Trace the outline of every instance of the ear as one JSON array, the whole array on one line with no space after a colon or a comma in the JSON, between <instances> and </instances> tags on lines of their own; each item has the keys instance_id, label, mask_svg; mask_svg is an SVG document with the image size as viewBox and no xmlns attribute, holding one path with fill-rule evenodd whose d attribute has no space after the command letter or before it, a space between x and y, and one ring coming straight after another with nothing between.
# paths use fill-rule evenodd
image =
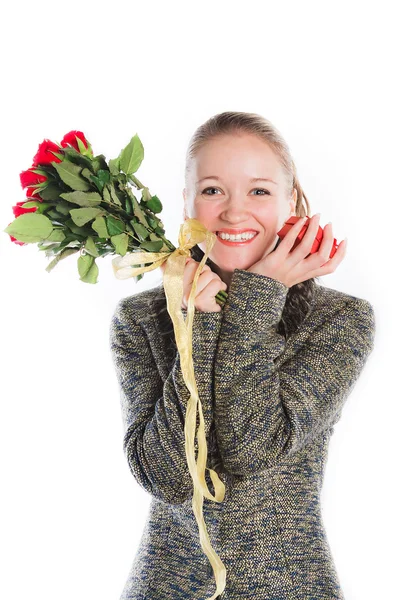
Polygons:
<instances>
[{"instance_id":1,"label":"ear","mask_svg":"<svg viewBox=\"0 0 400 600\"><path fill-rule=\"evenodd\" d=\"M184 202L183 213L183 219L184 221L188 219L188 217L186 209L187 198L186 193L186 188L184 188L183 191L183 198Z\"/></svg>"},{"instance_id":2,"label":"ear","mask_svg":"<svg viewBox=\"0 0 400 600\"><path fill-rule=\"evenodd\" d=\"M294 188L291 201L290 202L290 216L292 216L296 215L297 194L297 189L295 188Z\"/></svg>"}]
</instances>

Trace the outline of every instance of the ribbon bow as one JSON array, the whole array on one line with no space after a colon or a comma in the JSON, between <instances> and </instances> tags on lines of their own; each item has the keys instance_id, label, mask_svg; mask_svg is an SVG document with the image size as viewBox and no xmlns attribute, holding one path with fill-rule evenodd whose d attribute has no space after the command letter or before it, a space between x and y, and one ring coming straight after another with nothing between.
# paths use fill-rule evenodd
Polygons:
<instances>
[{"instance_id":1,"label":"ribbon bow","mask_svg":"<svg viewBox=\"0 0 400 600\"><path fill-rule=\"evenodd\" d=\"M208 230L196 219L187 219L181 226L179 234L179 247L169 252L133 252L122 257L117 255L112 261L115 276L119 279L125 279L157 268L167 261L164 276L164 286L167 303L167 309L173 324L177 348L179 353L183 378L190 393L186 411L184 432L187 463L194 487L192 502L192 507L199 529L201 546L212 566L217 587L213 596L206 600L213 600L225 590L226 578L226 568L212 547L202 513L204 497L216 502L221 502L225 496L225 485L214 470L206 467L207 447L202 407L195 379L192 354L192 330L194 314L194 300L198 277L216 240L216 235ZM206 250L196 272L189 297L186 322L181 310L183 291L183 275L186 262L186 257L190 256L190 248L206 239ZM198 457L196 462L194 445L197 411L197 407L199 412L199 426L197 434L198 448ZM209 470L215 491L215 496L209 491L205 477L205 468ZM148 266L136 267L131 266L149 263Z\"/></svg>"}]
</instances>

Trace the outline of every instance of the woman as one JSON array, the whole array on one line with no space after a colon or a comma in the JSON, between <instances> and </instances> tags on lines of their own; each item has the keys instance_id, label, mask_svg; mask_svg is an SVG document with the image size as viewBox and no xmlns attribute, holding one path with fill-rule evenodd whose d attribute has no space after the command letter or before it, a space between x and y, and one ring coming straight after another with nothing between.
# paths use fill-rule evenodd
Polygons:
<instances>
[{"instance_id":1,"label":"woman","mask_svg":"<svg viewBox=\"0 0 400 600\"><path fill-rule=\"evenodd\" d=\"M319 215L314 215L300 244L290 252L303 223L297 222L278 245L277 232L291 215L305 216L310 208L298 180L288 146L271 123L257 114L228 112L213 116L194 133L187 155L184 218L195 217L213 232L244 229L257 232L251 241L231 243L218 237L197 282L193 328L193 356L195 375L203 410L208 451L208 467L216 470L226 489L224 500L219 503L204 499L203 513L211 543L227 570L226 586L220 600L248 599L267 600L331 600L344 598L322 520L320 498L330 435L373 347L375 327L374 309L368 301L315 283L318 277L333 272L345 257L345 242L341 241L333 258L329 259L333 238L332 224L325 225L319 252L309 253L319 225ZM184 450L184 418L189 393L183 379L163 285L120 300L110 328L110 342L121 391L124 431L123 447L134 479L153 497L140 545L120 599L209 599L216 592L212 568L200 546L199 533L192 509L193 488ZM185 267L182 312L186 311L195 271L205 251L201 244L194 247ZM221 288L230 294L223 310L214 298ZM208 488L216 493L208 475Z\"/></svg>"}]
</instances>

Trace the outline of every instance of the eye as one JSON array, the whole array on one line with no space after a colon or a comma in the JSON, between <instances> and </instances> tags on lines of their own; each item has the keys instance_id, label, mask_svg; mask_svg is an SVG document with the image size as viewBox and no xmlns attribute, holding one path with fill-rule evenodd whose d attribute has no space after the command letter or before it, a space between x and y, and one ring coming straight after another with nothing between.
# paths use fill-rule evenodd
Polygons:
<instances>
[{"instance_id":1,"label":"eye","mask_svg":"<svg viewBox=\"0 0 400 600\"><path fill-rule=\"evenodd\" d=\"M210 187L205 189L202 191L202 194L209 195L216 195L214 194L207 194L205 193L209 190L214 190L218 189L214 187Z\"/></svg>"},{"instance_id":2,"label":"eye","mask_svg":"<svg viewBox=\"0 0 400 600\"><path fill-rule=\"evenodd\" d=\"M255 192L256 191L261 191L266 193L264 194L271 195L271 193L267 190L260 188L256 188ZM257 194L255 195L259 195L261 194ZM262 195L264 195L263 193Z\"/></svg>"}]
</instances>

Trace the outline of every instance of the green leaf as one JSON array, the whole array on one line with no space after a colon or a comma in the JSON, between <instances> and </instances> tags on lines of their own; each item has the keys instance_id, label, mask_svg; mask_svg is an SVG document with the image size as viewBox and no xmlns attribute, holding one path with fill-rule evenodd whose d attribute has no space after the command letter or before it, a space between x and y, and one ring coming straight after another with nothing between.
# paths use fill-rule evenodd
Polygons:
<instances>
[{"instance_id":1,"label":"green leaf","mask_svg":"<svg viewBox=\"0 0 400 600\"><path fill-rule=\"evenodd\" d=\"M81 256L78 260L78 269L80 276L80 280L84 282L93 284L97 283L98 272L99 272L98 268L93 257L87 254L88 255Z\"/></svg>"},{"instance_id":2,"label":"green leaf","mask_svg":"<svg viewBox=\"0 0 400 600\"><path fill-rule=\"evenodd\" d=\"M136 222L132 219L130 222L135 232L141 240L146 240L149 236L149 232L146 228L146 227L141 224Z\"/></svg>"},{"instance_id":3,"label":"green leaf","mask_svg":"<svg viewBox=\"0 0 400 600\"><path fill-rule=\"evenodd\" d=\"M144 203L146 203L151 199L151 195L148 186L147 188L146 186L142 188L141 193L142 194L141 199Z\"/></svg>"},{"instance_id":4,"label":"green leaf","mask_svg":"<svg viewBox=\"0 0 400 600\"><path fill-rule=\"evenodd\" d=\"M36 201L29 201L20 206L22 207L20 208L29 208L35 206L36 206L37 210L36 210L35 214L42 214L52 205L49 203L42 202Z\"/></svg>"},{"instance_id":5,"label":"green leaf","mask_svg":"<svg viewBox=\"0 0 400 600\"><path fill-rule=\"evenodd\" d=\"M108 164L109 169L111 173L111 174L115 176L119 174L120 170L120 157L116 157L118 158L112 159L110 160Z\"/></svg>"},{"instance_id":6,"label":"green leaf","mask_svg":"<svg viewBox=\"0 0 400 600\"><path fill-rule=\"evenodd\" d=\"M109 182L110 178L110 172L102 169L97 170L97 176L91 175L90 179L94 182L100 193L101 191L102 193L105 184Z\"/></svg>"},{"instance_id":7,"label":"green leaf","mask_svg":"<svg viewBox=\"0 0 400 600\"><path fill-rule=\"evenodd\" d=\"M133 207L133 213L134 215L137 219L143 226L147 227L148 224L146 220L145 215L142 209L133 193L129 188L127 191Z\"/></svg>"},{"instance_id":8,"label":"green leaf","mask_svg":"<svg viewBox=\"0 0 400 600\"><path fill-rule=\"evenodd\" d=\"M118 235L119 234L125 231L125 226L123 222L117 219L110 215L106 216L107 229L108 231L110 236Z\"/></svg>"},{"instance_id":9,"label":"green leaf","mask_svg":"<svg viewBox=\"0 0 400 600\"><path fill-rule=\"evenodd\" d=\"M52 261L49 264L46 268L46 271L49 272L57 265L59 261L67 257L72 254L76 253L80 249L66 248L56 256L56 258Z\"/></svg>"},{"instance_id":10,"label":"green leaf","mask_svg":"<svg viewBox=\"0 0 400 600\"><path fill-rule=\"evenodd\" d=\"M153 230L157 227L158 223L157 220L150 215L147 214L146 216L146 220L148 224Z\"/></svg>"},{"instance_id":11,"label":"green leaf","mask_svg":"<svg viewBox=\"0 0 400 600\"><path fill-rule=\"evenodd\" d=\"M86 151L86 147L84 143L82 141L78 136L74 136L76 137L76 140L79 150L80 153L85 153Z\"/></svg>"},{"instance_id":12,"label":"green leaf","mask_svg":"<svg viewBox=\"0 0 400 600\"><path fill-rule=\"evenodd\" d=\"M66 237L62 230L58 229L53 229L53 230L50 235L46 238L46 241L58 242L62 242L65 238Z\"/></svg>"},{"instance_id":13,"label":"green leaf","mask_svg":"<svg viewBox=\"0 0 400 600\"><path fill-rule=\"evenodd\" d=\"M153 252L160 252L164 244L165 243L162 240L158 241L152 241L144 242L140 244L140 248L146 251Z\"/></svg>"},{"instance_id":14,"label":"green leaf","mask_svg":"<svg viewBox=\"0 0 400 600\"><path fill-rule=\"evenodd\" d=\"M110 189L112 201L117 205L121 207L122 205L120 200L115 189L114 184L112 181L110 184Z\"/></svg>"},{"instance_id":15,"label":"green leaf","mask_svg":"<svg viewBox=\"0 0 400 600\"><path fill-rule=\"evenodd\" d=\"M67 214L68 216L71 209L71 205L69 203L62 200L61 200L57 202L56 207L58 212L66 216Z\"/></svg>"},{"instance_id":16,"label":"green leaf","mask_svg":"<svg viewBox=\"0 0 400 600\"><path fill-rule=\"evenodd\" d=\"M90 181L95 184L99 192L102 192L103 186L102 182L94 175L91 175L90 177Z\"/></svg>"},{"instance_id":17,"label":"green leaf","mask_svg":"<svg viewBox=\"0 0 400 600\"><path fill-rule=\"evenodd\" d=\"M131 139L128 145L121 151L120 156L120 168L126 175L130 175L136 172L140 166L143 160L144 156L144 149L140 139L136 133Z\"/></svg>"},{"instance_id":18,"label":"green leaf","mask_svg":"<svg viewBox=\"0 0 400 600\"><path fill-rule=\"evenodd\" d=\"M95 173L100 169L107 170L108 166L104 155L101 154L93 158L91 162L92 163L92 167Z\"/></svg>"},{"instance_id":19,"label":"green leaf","mask_svg":"<svg viewBox=\"0 0 400 600\"><path fill-rule=\"evenodd\" d=\"M76 204L83 207L90 207L100 205L102 198L99 193L95 192L87 192L76 191L64 193L59 196L69 202Z\"/></svg>"},{"instance_id":20,"label":"green leaf","mask_svg":"<svg viewBox=\"0 0 400 600\"><path fill-rule=\"evenodd\" d=\"M107 203L111 203L111 195L109 190L107 186L104 186L103 193L104 202L105 200Z\"/></svg>"},{"instance_id":21,"label":"green leaf","mask_svg":"<svg viewBox=\"0 0 400 600\"><path fill-rule=\"evenodd\" d=\"M61 179L64 183L74 190L82 191L86 191L90 189L89 183L79 176L83 168L71 162L65 160L64 162L58 163L55 162L51 163L53 165Z\"/></svg>"},{"instance_id":22,"label":"green leaf","mask_svg":"<svg viewBox=\"0 0 400 600\"><path fill-rule=\"evenodd\" d=\"M57 185L52 183L47 186L41 190L40 191L40 195L42 199L47 201L49 200L53 200L53 201L58 199L63 190Z\"/></svg>"},{"instance_id":23,"label":"green leaf","mask_svg":"<svg viewBox=\"0 0 400 600\"><path fill-rule=\"evenodd\" d=\"M132 201L127 193L124 196L124 206L125 210L128 215L133 215L133 212Z\"/></svg>"},{"instance_id":24,"label":"green leaf","mask_svg":"<svg viewBox=\"0 0 400 600\"><path fill-rule=\"evenodd\" d=\"M122 257L126 254L128 246L129 239L127 234L125 233L120 233L122 234L112 236L111 241L114 247L115 247L116 253L121 255Z\"/></svg>"},{"instance_id":25,"label":"green leaf","mask_svg":"<svg viewBox=\"0 0 400 600\"><path fill-rule=\"evenodd\" d=\"M56 209L54 206L49 210L48 209L47 216L48 216L58 222L63 222L65 219L65 215L60 214Z\"/></svg>"},{"instance_id":26,"label":"green leaf","mask_svg":"<svg viewBox=\"0 0 400 600\"><path fill-rule=\"evenodd\" d=\"M110 182L110 172L107 170L101 169L97 171L97 176L98 178L102 183L104 185Z\"/></svg>"},{"instance_id":27,"label":"green leaf","mask_svg":"<svg viewBox=\"0 0 400 600\"><path fill-rule=\"evenodd\" d=\"M94 261L94 257L93 257L89 254L84 254L79 257L78 262L78 269L80 277L84 277L88 272L92 265Z\"/></svg>"},{"instance_id":28,"label":"green leaf","mask_svg":"<svg viewBox=\"0 0 400 600\"><path fill-rule=\"evenodd\" d=\"M85 224L91 220L97 217L102 211L101 209L93 208L82 208L78 209L73 209L69 212L73 221L76 225L81 226Z\"/></svg>"},{"instance_id":29,"label":"green leaf","mask_svg":"<svg viewBox=\"0 0 400 600\"><path fill-rule=\"evenodd\" d=\"M100 238L108 238L110 237L108 233L105 218L102 216L98 216L95 220L91 225L92 229L94 229L98 234Z\"/></svg>"},{"instance_id":30,"label":"green leaf","mask_svg":"<svg viewBox=\"0 0 400 600\"><path fill-rule=\"evenodd\" d=\"M46 216L35 212L36 213L26 213L18 217L5 229L3 231L20 241L28 243L34 243L39 242L47 238L53 230L52 222Z\"/></svg>"},{"instance_id":31,"label":"green leaf","mask_svg":"<svg viewBox=\"0 0 400 600\"><path fill-rule=\"evenodd\" d=\"M91 159L84 155L80 153L72 147L66 147L65 150L66 158L72 162L87 168L90 170L93 168Z\"/></svg>"},{"instance_id":32,"label":"green leaf","mask_svg":"<svg viewBox=\"0 0 400 600\"><path fill-rule=\"evenodd\" d=\"M90 182L92 181L93 173L87 168L83 168L81 174L86 179Z\"/></svg>"},{"instance_id":33,"label":"green leaf","mask_svg":"<svg viewBox=\"0 0 400 600\"><path fill-rule=\"evenodd\" d=\"M89 236L86 241L85 246L84 245L86 252L87 252L94 257L98 257L99 255L96 245L92 237Z\"/></svg>"},{"instance_id":34,"label":"green leaf","mask_svg":"<svg viewBox=\"0 0 400 600\"><path fill-rule=\"evenodd\" d=\"M61 252L66 246L70 247L74 247L81 248L82 245L80 240L77 238L81 237L71 232L66 232L66 238L60 243L58 248L58 252Z\"/></svg>"},{"instance_id":35,"label":"green leaf","mask_svg":"<svg viewBox=\"0 0 400 600\"><path fill-rule=\"evenodd\" d=\"M89 226L87 227L81 227L75 224L72 218L71 218L66 221L65 222L65 226L71 231L67 232L70 234L72 232L76 238L77 239L84 241L86 240L88 236L92 235L92 230Z\"/></svg>"},{"instance_id":36,"label":"green leaf","mask_svg":"<svg viewBox=\"0 0 400 600\"><path fill-rule=\"evenodd\" d=\"M146 207L150 209L153 213L160 213L162 210L162 204L158 197L154 194L146 203Z\"/></svg>"},{"instance_id":37,"label":"green leaf","mask_svg":"<svg viewBox=\"0 0 400 600\"><path fill-rule=\"evenodd\" d=\"M34 168L36 169L30 169L33 173L41 175L47 177L48 175L48 171L38 168Z\"/></svg>"}]
</instances>

